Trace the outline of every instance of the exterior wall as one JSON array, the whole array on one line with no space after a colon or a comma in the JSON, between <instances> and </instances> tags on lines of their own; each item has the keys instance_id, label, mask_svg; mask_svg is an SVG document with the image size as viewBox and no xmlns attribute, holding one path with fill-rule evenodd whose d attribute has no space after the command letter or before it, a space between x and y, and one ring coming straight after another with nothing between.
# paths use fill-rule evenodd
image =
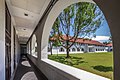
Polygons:
<instances>
[{"instance_id":1,"label":"exterior wall","mask_svg":"<svg viewBox=\"0 0 120 80\"><path fill-rule=\"evenodd\" d=\"M21 54L20 51L20 45L18 41L18 35L16 35L15 38L15 49L16 47L15 51L15 55L16 67L19 62Z\"/></svg>"},{"instance_id":2,"label":"exterior wall","mask_svg":"<svg viewBox=\"0 0 120 80\"><path fill-rule=\"evenodd\" d=\"M5 4L4 0L0 0L0 80L5 80Z\"/></svg>"},{"instance_id":3,"label":"exterior wall","mask_svg":"<svg viewBox=\"0 0 120 80\"><path fill-rule=\"evenodd\" d=\"M15 69L14 69L14 61L15 61L15 65L17 67L17 65L19 63L19 60L20 60L20 46L18 41L18 36L15 34L15 45L14 45L14 26L13 26L13 22L11 22L11 76L13 76L14 73L15 72ZM14 59L14 56L15 56L15 59ZM14 52L14 50L16 51ZM13 21L13 20L12 20ZM15 47L15 48L14 48ZM15 54L15 55L14 55Z\"/></svg>"},{"instance_id":4,"label":"exterior wall","mask_svg":"<svg viewBox=\"0 0 120 80\"><path fill-rule=\"evenodd\" d=\"M107 48L106 46L106 50L109 52L113 51L113 47L112 46L108 46Z\"/></svg>"},{"instance_id":5,"label":"exterior wall","mask_svg":"<svg viewBox=\"0 0 120 80\"><path fill-rule=\"evenodd\" d=\"M5 80L5 0L0 0L0 80ZM14 59L13 61L14 57L13 59L14 51L14 35L13 26L13 22L11 25L11 76L12 76L14 71L13 67L13 63ZM16 54L17 57L16 58L17 63L16 61L17 64L19 60L18 55L19 53L20 55L19 50L19 45L17 37L16 39L16 46L17 44L16 49L17 49L15 54Z\"/></svg>"},{"instance_id":6,"label":"exterior wall","mask_svg":"<svg viewBox=\"0 0 120 80\"><path fill-rule=\"evenodd\" d=\"M14 65L13 67L14 63L14 29L13 24L11 19L11 77L14 71Z\"/></svg>"},{"instance_id":7,"label":"exterior wall","mask_svg":"<svg viewBox=\"0 0 120 80\"><path fill-rule=\"evenodd\" d=\"M0 0L0 80L5 80L5 53L6 55L5 50L5 0ZM11 22L11 76L13 76L14 72L14 65L13 67L14 61L14 33L13 24L14 26L13 22L13 18L10 19L12 19ZM16 46L15 47L16 51L15 49L16 53L15 51L16 58L15 60L16 62L16 67L18 63L20 58L20 50L18 40L18 38L16 34L15 40L16 42L15 41Z\"/></svg>"},{"instance_id":8,"label":"exterior wall","mask_svg":"<svg viewBox=\"0 0 120 80\"><path fill-rule=\"evenodd\" d=\"M63 47L56 47L58 48L53 48L52 51L53 54L66 54L66 49ZM84 53L83 50L82 52L80 48L80 51L77 51L77 48L73 46L70 48L70 53L69 51L70 54L75 53ZM61 48L65 50L64 51L60 51ZM75 50L76 51L72 51L73 47ZM48 54L51 54L51 52L48 52Z\"/></svg>"},{"instance_id":9,"label":"exterior wall","mask_svg":"<svg viewBox=\"0 0 120 80\"><path fill-rule=\"evenodd\" d=\"M16 33L14 37L14 23L13 23L13 17L11 16L12 18L11 18L11 78L13 78L14 75L15 69L14 69L14 61L15 61L15 64L17 68L17 64L18 64L20 58L20 45L19 46L18 37ZM14 54L15 54L15 59L14 59ZM14 46L14 42L15 42L15 46ZM3 79L0 79L0 80L3 80ZM15 41L14 41L15 38ZM16 51L14 52L14 51ZM15 48L14 48L15 47Z\"/></svg>"},{"instance_id":10,"label":"exterior wall","mask_svg":"<svg viewBox=\"0 0 120 80\"><path fill-rule=\"evenodd\" d=\"M71 46L71 48L70 48L70 52L69 52L71 54L71 53L84 53L87 52L87 53L92 53L92 52L108 52L108 50L110 51L109 49L113 49L108 47L108 49L107 50L105 46L89 45L89 44L77 44L77 45L75 44L73 46ZM66 54L66 49L63 47L61 46L60 47L53 47L52 52L53 54ZM77 48L79 48L80 49L80 51L77 51ZM48 54L51 54L51 52L49 51ZM73 48L75 49L75 51L73 51ZM50 48L49 43L48 46ZM63 51L60 50L63 49ZM75 45L76 45L76 46Z\"/></svg>"}]
</instances>

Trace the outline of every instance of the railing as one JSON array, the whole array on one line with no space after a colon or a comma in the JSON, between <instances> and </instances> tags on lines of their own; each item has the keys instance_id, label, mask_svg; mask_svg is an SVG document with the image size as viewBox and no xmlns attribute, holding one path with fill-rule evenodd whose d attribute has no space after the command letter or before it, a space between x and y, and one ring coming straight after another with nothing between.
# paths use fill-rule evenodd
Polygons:
<instances>
[{"instance_id":1,"label":"railing","mask_svg":"<svg viewBox=\"0 0 120 80\"><path fill-rule=\"evenodd\" d=\"M48 59L43 59L41 60L48 64L52 66L51 67L58 69L58 70L55 71L58 72L56 71L61 72L59 71L64 72L67 74L71 75L71 77L74 77L79 80L110 80L110 79L97 75L83 70L72 67L64 64L62 64L58 62L53 61ZM66 74L62 75L65 76L65 75Z\"/></svg>"},{"instance_id":2,"label":"railing","mask_svg":"<svg viewBox=\"0 0 120 80\"><path fill-rule=\"evenodd\" d=\"M47 45L42 51L41 55L42 54L41 56L44 58L41 58L43 63L47 64L47 66L50 66L46 68L46 70L49 69L47 70L54 71L48 74L44 74L50 76L51 77L53 77L49 75L51 74L60 75L62 75L59 77L65 77L69 80L110 80L110 79L97 75L83 70L72 67L58 62L52 61L54 60L47 59L47 54L48 56L47 49ZM56 77L54 75L52 76ZM61 78L63 79L65 78ZM60 73L62 74L59 74Z\"/></svg>"}]
</instances>

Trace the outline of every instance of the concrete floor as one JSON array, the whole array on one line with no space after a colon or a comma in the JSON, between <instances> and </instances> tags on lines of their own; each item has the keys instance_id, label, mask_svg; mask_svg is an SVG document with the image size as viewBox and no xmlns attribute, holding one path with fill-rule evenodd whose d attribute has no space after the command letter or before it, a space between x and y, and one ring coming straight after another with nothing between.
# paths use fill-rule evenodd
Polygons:
<instances>
[{"instance_id":1,"label":"concrete floor","mask_svg":"<svg viewBox=\"0 0 120 80\"><path fill-rule=\"evenodd\" d=\"M48 80L42 72L37 68L36 67L35 65L24 56L23 56L19 63L16 71L15 76L13 80Z\"/></svg>"}]
</instances>

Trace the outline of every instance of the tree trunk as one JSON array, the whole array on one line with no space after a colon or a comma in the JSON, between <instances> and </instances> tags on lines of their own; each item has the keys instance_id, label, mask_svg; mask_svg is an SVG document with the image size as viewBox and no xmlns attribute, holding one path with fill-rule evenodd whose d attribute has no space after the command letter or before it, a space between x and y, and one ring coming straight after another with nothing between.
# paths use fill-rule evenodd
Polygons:
<instances>
[{"instance_id":1,"label":"tree trunk","mask_svg":"<svg viewBox=\"0 0 120 80\"><path fill-rule=\"evenodd\" d=\"M52 56L52 47L50 50Z\"/></svg>"},{"instance_id":2,"label":"tree trunk","mask_svg":"<svg viewBox=\"0 0 120 80\"><path fill-rule=\"evenodd\" d=\"M52 43L50 41L50 50L52 56Z\"/></svg>"},{"instance_id":3,"label":"tree trunk","mask_svg":"<svg viewBox=\"0 0 120 80\"><path fill-rule=\"evenodd\" d=\"M69 55L69 48L66 49L67 54L66 58L67 58L71 57Z\"/></svg>"}]
</instances>

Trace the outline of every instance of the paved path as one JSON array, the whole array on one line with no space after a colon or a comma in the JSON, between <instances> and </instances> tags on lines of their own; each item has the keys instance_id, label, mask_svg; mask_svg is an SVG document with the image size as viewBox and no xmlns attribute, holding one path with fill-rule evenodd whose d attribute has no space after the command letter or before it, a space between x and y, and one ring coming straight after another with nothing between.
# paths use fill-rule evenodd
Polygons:
<instances>
[{"instance_id":1,"label":"paved path","mask_svg":"<svg viewBox=\"0 0 120 80\"><path fill-rule=\"evenodd\" d=\"M12 80L48 80L41 71L37 69L35 65L24 56L25 57L21 57L23 58L21 59L19 64L18 65L15 75L14 79Z\"/></svg>"}]
</instances>

